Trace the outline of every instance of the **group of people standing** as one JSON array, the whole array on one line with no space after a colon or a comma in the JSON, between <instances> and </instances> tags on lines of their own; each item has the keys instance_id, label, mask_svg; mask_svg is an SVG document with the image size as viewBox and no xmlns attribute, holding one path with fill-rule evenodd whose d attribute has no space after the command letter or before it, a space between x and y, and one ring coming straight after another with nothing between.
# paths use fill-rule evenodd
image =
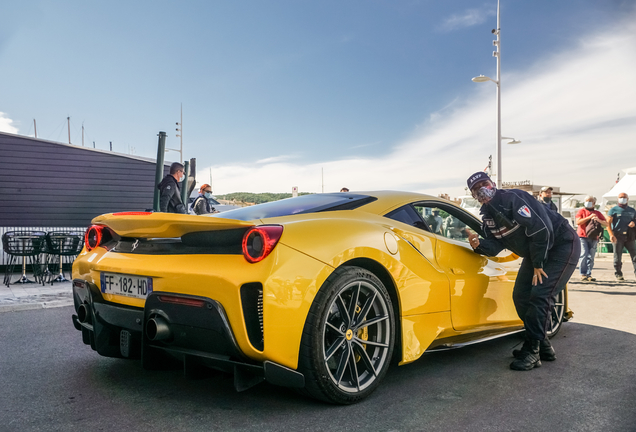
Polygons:
<instances>
[{"instance_id":1,"label":"group of people standing","mask_svg":"<svg viewBox=\"0 0 636 432\"><path fill-rule=\"evenodd\" d=\"M185 169L183 164L176 162L171 164L169 173L157 186L160 192L160 211L163 212L183 214L189 214L188 210L181 198L181 184L185 178ZM194 214L201 215L215 213L215 209L210 205L209 201L212 191L210 184L204 184L200 187L199 194L192 204L191 208Z\"/></svg>"},{"instance_id":2,"label":"group of people standing","mask_svg":"<svg viewBox=\"0 0 636 432\"><path fill-rule=\"evenodd\" d=\"M628 205L629 199L628 194L623 192L618 195L618 203L608 211L607 218L596 208L597 197L589 195L585 197L584 206L577 212L575 221L578 235L581 245L581 254L579 262L579 268L582 281L597 281L591 274L594 266L594 259L599 241L603 238L603 230L607 229L610 241L613 246L613 263L615 271L615 276L618 281L624 281L622 269L622 258L623 250L627 249L634 267L634 272L636 277L636 210ZM542 202L553 211L558 211L556 206L552 200L552 187L547 186L541 189L538 200Z\"/></svg>"},{"instance_id":3,"label":"group of people standing","mask_svg":"<svg viewBox=\"0 0 636 432\"><path fill-rule=\"evenodd\" d=\"M576 217L577 231L581 244L580 272L582 281L597 281L591 274L594 264L594 259L598 243L603 235L603 230L607 229L613 248L613 261L615 276L618 281L624 281L622 269L622 259L623 249L627 249L631 259L636 277L636 210L628 205L629 199L627 193L619 193L618 198L618 203L608 211L607 218L599 211L595 209L596 203L596 198L592 196L586 196L584 203L584 207L577 212Z\"/></svg>"}]
</instances>

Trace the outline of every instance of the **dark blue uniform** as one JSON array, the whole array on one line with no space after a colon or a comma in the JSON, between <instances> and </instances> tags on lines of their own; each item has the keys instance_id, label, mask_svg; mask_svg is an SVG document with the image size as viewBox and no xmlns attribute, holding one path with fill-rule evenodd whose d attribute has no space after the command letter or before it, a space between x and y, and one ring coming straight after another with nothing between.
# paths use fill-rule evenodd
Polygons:
<instances>
[{"instance_id":1,"label":"dark blue uniform","mask_svg":"<svg viewBox=\"0 0 636 432\"><path fill-rule=\"evenodd\" d=\"M554 296L562 290L574 271L580 255L580 243L576 233L561 215L548 209L544 204L531 197L527 192L515 189L496 190L495 195L488 204L482 205L481 212L485 237L474 251L489 256L495 256L505 248L524 258L514 285L513 298L518 315L523 320L527 334L531 339L544 340L549 323L550 312L554 304ZM533 268L542 268L549 277L543 277L543 283L533 286Z\"/></svg>"}]
</instances>

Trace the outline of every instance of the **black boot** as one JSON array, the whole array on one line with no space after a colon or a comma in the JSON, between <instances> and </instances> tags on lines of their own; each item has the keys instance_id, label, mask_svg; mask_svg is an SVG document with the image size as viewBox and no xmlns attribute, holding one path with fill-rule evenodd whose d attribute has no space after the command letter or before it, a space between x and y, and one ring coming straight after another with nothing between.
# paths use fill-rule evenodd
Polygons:
<instances>
[{"instance_id":1,"label":"black boot","mask_svg":"<svg viewBox=\"0 0 636 432\"><path fill-rule=\"evenodd\" d=\"M544 361L552 361L556 360L556 355L548 337L547 337L542 341L540 343L539 353L540 355L540 359Z\"/></svg>"},{"instance_id":2,"label":"black boot","mask_svg":"<svg viewBox=\"0 0 636 432\"><path fill-rule=\"evenodd\" d=\"M550 342L549 338L546 337L543 341L540 342L540 346L539 351L540 359L544 361L552 361L556 360L556 355L554 350ZM518 359L524 357L525 353L529 351L529 342L530 341L526 340L523 345L521 349L515 350L514 349L512 353L514 357Z\"/></svg>"},{"instance_id":3,"label":"black boot","mask_svg":"<svg viewBox=\"0 0 636 432\"><path fill-rule=\"evenodd\" d=\"M523 349L519 351L521 351L521 357L517 359L510 364L510 368L513 370L523 371L527 371L537 367L541 367L541 362L539 354L540 342L539 340L527 340L527 351Z\"/></svg>"}]
</instances>

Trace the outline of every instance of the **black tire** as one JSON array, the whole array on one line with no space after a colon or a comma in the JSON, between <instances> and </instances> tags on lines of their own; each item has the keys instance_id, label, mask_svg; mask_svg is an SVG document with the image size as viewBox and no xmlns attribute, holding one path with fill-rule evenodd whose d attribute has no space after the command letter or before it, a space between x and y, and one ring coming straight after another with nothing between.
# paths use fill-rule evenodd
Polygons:
<instances>
[{"instance_id":1,"label":"black tire","mask_svg":"<svg viewBox=\"0 0 636 432\"><path fill-rule=\"evenodd\" d=\"M388 370L394 346L395 336L395 319L391 301L388 292L380 280L373 273L358 267L342 267L333 272L318 292L310 309L303 333L299 359L299 371L305 375L305 387L301 393L327 402L339 404L350 404L360 401L374 391Z\"/></svg>"},{"instance_id":2,"label":"black tire","mask_svg":"<svg viewBox=\"0 0 636 432\"><path fill-rule=\"evenodd\" d=\"M565 312L565 294L563 289L555 297L555 301L549 317L549 321L548 328L546 332L546 336L550 338L554 337L559 331L562 325Z\"/></svg>"}]
</instances>

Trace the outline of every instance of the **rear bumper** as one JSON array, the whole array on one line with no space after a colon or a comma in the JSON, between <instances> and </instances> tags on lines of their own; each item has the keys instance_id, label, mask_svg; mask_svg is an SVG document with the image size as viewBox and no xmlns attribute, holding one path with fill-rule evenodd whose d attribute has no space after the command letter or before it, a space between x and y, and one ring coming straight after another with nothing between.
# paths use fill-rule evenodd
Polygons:
<instances>
[{"instance_id":1,"label":"rear bumper","mask_svg":"<svg viewBox=\"0 0 636 432\"><path fill-rule=\"evenodd\" d=\"M215 300L204 297L163 292L152 292L146 300L144 308L120 305L105 301L97 285L81 279L73 279L73 297L77 315L73 315L74 326L82 332L83 341L100 354L109 357L140 358L145 369L161 368L166 360L182 362L187 375L201 365L235 374L235 386L238 391L244 390L263 380L279 385L291 387L304 387L304 376L297 371L270 361L256 362L245 356L239 347L222 304ZM148 335L147 324L150 320L163 323L165 332Z\"/></svg>"}]
</instances>

